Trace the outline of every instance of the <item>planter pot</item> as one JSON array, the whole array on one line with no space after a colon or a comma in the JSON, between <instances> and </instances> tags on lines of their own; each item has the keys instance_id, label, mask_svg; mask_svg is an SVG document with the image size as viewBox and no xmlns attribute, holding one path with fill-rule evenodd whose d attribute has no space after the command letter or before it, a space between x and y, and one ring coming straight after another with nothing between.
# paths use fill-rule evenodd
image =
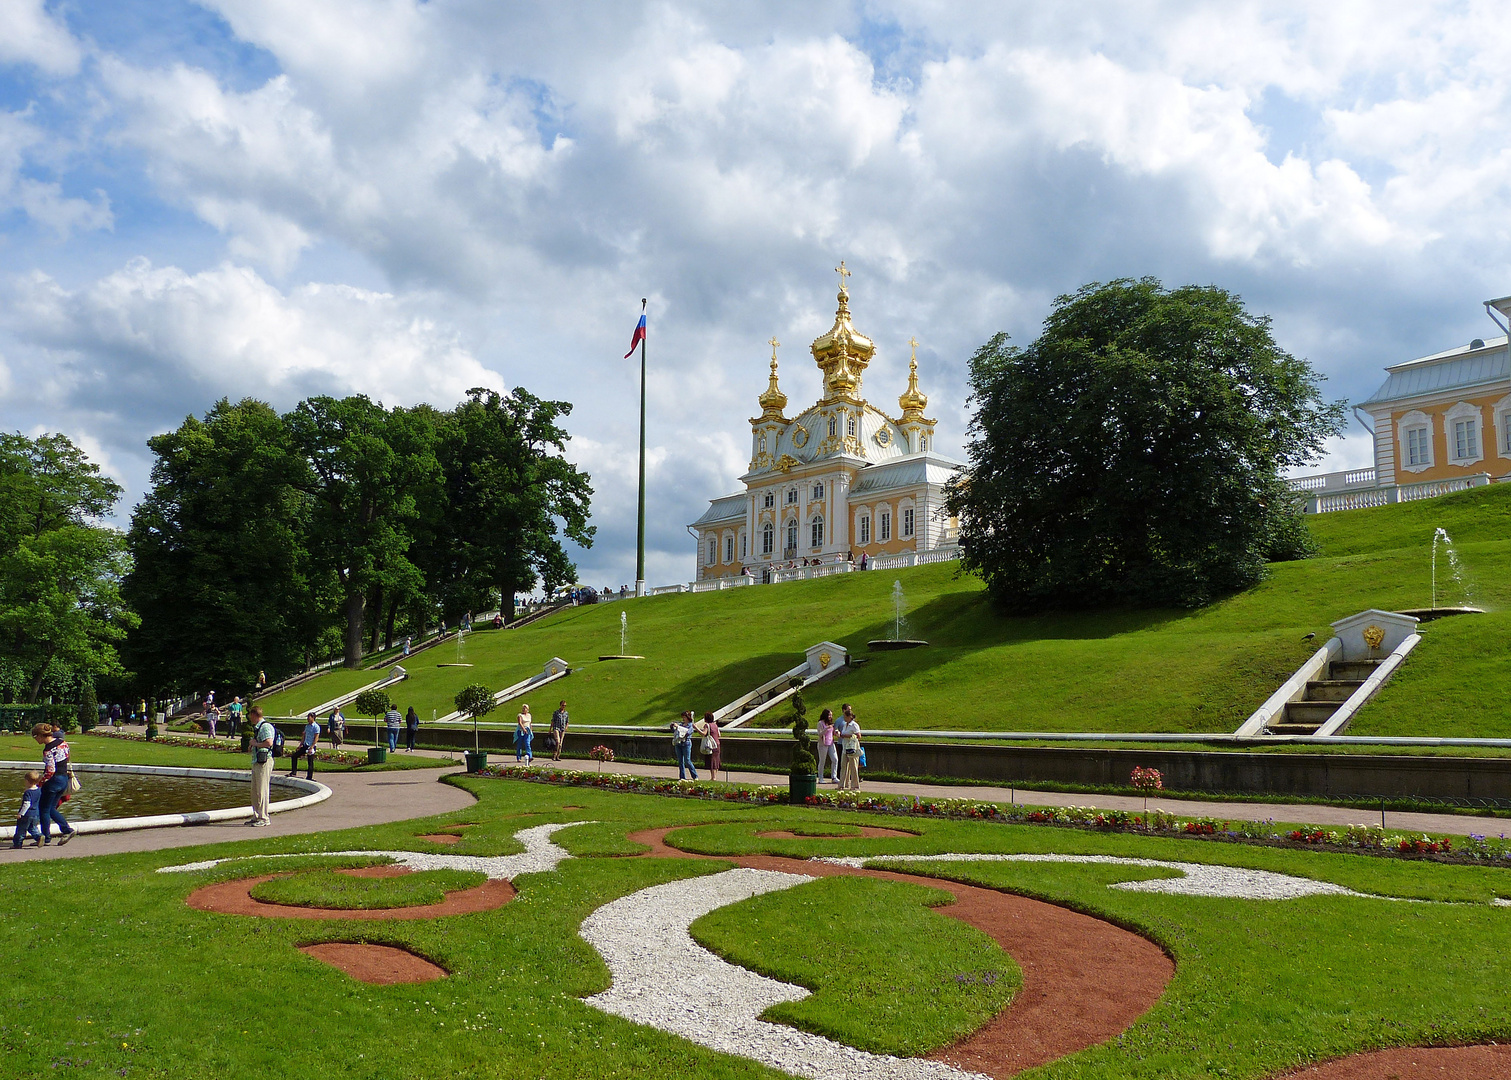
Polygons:
<instances>
[{"instance_id":1,"label":"planter pot","mask_svg":"<svg viewBox=\"0 0 1511 1080\"><path fill-rule=\"evenodd\" d=\"M467 773L478 773L487 765L488 751L464 751Z\"/></svg>"},{"instance_id":2,"label":"planter pot","mask_svg":"<svg viewBox=\"0 0 1511 1080\"><path fill-rule=\"evenodd\" d=\"M818 778L816 774L789 775L789 805L804 805L807 798L816 794Z\"/></svg>"},{"instance_id":3,"label":"planter pot","mask_svg":"<svg viewBox=\"0 0 1511 1080\"><path fill-rule=\"evenodd\" d=\"M367 748L367 754L368 764L381 764L386 762L388 752L386 747L382 746L376 746Z\"/></svg>"},{"instance_id":4,"label":"planter pot","mask_svg":"<svg viewBox=\"0 0 1511 1080\"><path fill-rule=\"evenodd\" d=\"M157 738L159 733L158 728L154 725L148 724L145 731L145 738L150 740Z\"/></svg>"}]
</instances>

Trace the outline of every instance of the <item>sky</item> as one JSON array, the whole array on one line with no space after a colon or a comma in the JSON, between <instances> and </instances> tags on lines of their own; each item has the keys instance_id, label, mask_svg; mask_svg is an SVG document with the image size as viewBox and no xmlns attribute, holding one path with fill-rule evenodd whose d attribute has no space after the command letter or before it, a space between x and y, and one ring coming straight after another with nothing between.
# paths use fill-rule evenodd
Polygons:
<instances>
[{"instance_id":1,"label":"sky","mask_svg":"<svg viewBox=\"0 0 1511 1080\"><path fill-rule=\"evenodd\" d=\"M634 580L638 364L623 358L643 297L649 298L648 578L653 585L691 579L696 555L685 525L739 482L775 335L792 414L820 396L820 378L806 345L832 323L837 263L846 260L855 324L879 346L862 392L887 412L904 388L912 335L941 451L960 455L967 434L969 356L999 330L1030 343L1056 297L1089 282L1142 276L1228 288L1271 319L1279 344L1326 375L1326 395L1361 402L1383 381L1382 366L1495 334L1480 302L1510 293L1511 25L1491 3L1036 3L992 2L508 3L492 0L0 0L0 429L68 434L126 489L119 521L147 488L152 459L145 440L228 397L256 396L286 410L307 395L364 393L387 404L455 404L470 387L514 388L572 402L570 457L593 476L595 546L575 554L585 582L616 585ZM1369 465L1369 435L1353 420L1318 469Z\"/></svg>"}]
</instances>

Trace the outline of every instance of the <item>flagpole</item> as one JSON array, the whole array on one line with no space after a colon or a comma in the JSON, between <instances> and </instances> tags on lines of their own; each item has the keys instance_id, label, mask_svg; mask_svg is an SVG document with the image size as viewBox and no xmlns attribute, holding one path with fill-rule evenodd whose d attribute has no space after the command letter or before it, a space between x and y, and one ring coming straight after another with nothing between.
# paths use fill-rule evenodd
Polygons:
<instances>
[{"instance_id":1,"label":"flagpole","mask_svg":"<svg viewBox=\"0 0 1511 1080\"><path fill-rule=\"evenodd\" d=\"M645 576L645 507L646 499L645 476L646 441L646 342L649 327L640 342L641 377L638 512L637 545L636 596L644 596L646 587ZM647 298L642 298L642 319L646 314Z\"/></svg>"}]
</instances>

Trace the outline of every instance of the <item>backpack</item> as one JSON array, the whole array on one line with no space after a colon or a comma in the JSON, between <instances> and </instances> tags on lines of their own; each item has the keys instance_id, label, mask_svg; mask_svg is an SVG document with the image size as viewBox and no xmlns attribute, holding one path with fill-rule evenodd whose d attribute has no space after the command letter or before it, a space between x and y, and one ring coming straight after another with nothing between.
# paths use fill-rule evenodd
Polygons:
<instances>
[{"instance_id":1,"label":"backpack","mask_svg":"<svg viewBox=\"0 0 1511 1080\"><path fill-rule=\"evenodd\" d=\"M275 758L281 757L283 753L284 743L284 735L282 731L275 726L274 729L272 751L272 756Z\"/></svg>"}]
</instances>

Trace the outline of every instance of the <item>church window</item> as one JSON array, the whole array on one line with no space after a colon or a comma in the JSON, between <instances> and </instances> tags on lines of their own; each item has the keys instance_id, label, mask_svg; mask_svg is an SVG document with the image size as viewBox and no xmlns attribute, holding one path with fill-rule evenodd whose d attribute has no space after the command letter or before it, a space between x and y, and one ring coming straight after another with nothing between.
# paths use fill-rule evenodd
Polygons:
<instances>
[{"instance_id":1,"label":"church window","mask_svg":"<svg viewBox=\"0 0 1511 1080\"><path fill-rule=\"evenodd\" d=\"M904 537L910 537L914 535L914 508L908 507L901 510L901 535Z\"/></svg>"},{"instance_id":2,"label":"church window","mask_svg":"<svg viewBox=\"0 0 1511 1080\"><path fill-rule=\"evenodd\" d=\"M788 552L795 552L798 540L798 526L795 519L788 522L786 532L786 548Z\"/></svg>"},{"instance_id":3,"label":"church window","mask_svg":"<svg viewBox=\"0 0 1511 1080\"><path fill-rule=\"evenodd\" d=\"M824 497L824 487L822 483L818 483L813 486L812 499L816 501L822 500Z\"/></svg>"},{"instance_id":4,"label":"church window","mask_svg":"<svg viewBox=\"0 0 1511 1080\"><path fill-rule=\"evenodd\" d=\"M837 422L835 418L831 417L828 421L828 434L831 438L836 436L837 432Z\"/></svg>"},{"instance_id":5,"label":"church window","mask_svg":"<svg viewBox=\"0 0 1511 1080\"><path fill-rule=\"evenodd\" d=\"M727 563L733 561L734 553L734 539L733 535L726 535L725 540L725 557L724 561Z\"/></svg>"},{"instance_id":6,"label":"church window","mask_svg":"<svg viewBox=\"0 0 1511 1080\"><path fill-rule=\"evenodd\" d=\"M891 539L891 516L890 511L882 511L879 516L879 541L885 542Z\"/></svg>"},{"instance_id":7,"label":"church window","mask_svg":"<svg viewBox=\"0 0 1511 1080\"><path fill-rule=\"evenodd\" d=\"M1408 465L1427 465L1431 463L1429 430L1425 427L1413 427L1406 430Z\"/></svg>"},{"instance_id":8,"label":"church window","mask_svg":"<svg viewBox=\"0 0 1511 1080\"><path fill-rule=\"evenodd\" d=\"M769 522L763 527L762 538L762 554L768 556L772 554L774 543L774 528Z\"/></svg>"},{"instance_id":9,"label":"church window","mask_svg":"<svg viewBox=\"0 0 1511 1080\"><path fill-rule=\"evenodd\" d=\"M763 497L763 508L770 509L774 506L774 495L770 492L766 492Z\"/></svg>"},{"instance_id":10,"label":"church window","mask_svg":"<svg viewBox=\"0 0 1511 1080\"><path fill-rule=\"evenodd\" d=\"M824 522L822 517L816 515L811 522L811 546L816 548L822 546L824 542Z\"/></svg>"},{"instance_id":11,"label":"church window","mask_svg":"<svg viewBox=\"0 0 1511 1080\"><path fill-rule=\"evenodd\" d=\"M857 528L859 543L865 545L871 543L871 520L869 515L864 515L859 518Z\"/></svg>"},{"instance_id":12,"label":"church window","mask_svg":"<svg viewBox=\"0 0 1511 1080\"><path fill-rule=\"evenodd\" d=\"M854 416L850 416L847 421L847 434L852 437L856 436L857 428L857 424Z\"/></svg>"}]
</instances>

